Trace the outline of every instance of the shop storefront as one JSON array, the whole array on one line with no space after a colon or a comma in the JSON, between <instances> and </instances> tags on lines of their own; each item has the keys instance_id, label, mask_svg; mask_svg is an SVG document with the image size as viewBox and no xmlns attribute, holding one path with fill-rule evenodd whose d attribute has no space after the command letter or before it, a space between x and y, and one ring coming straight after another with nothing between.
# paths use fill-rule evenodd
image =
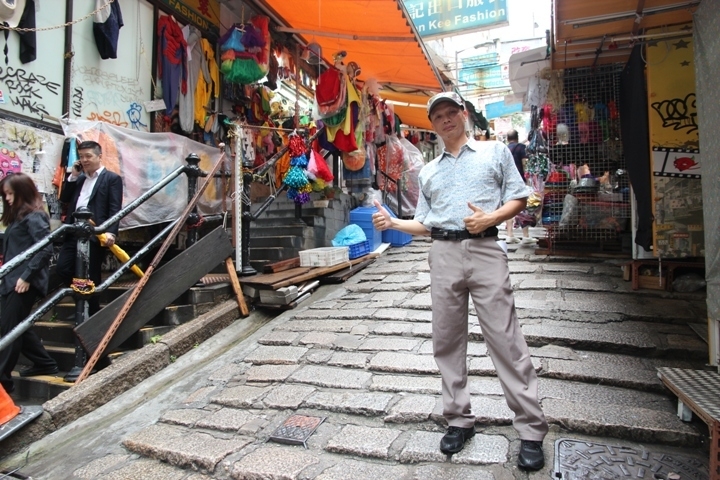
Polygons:
<instances>
[{"instance_id":1,"label":"shop storefront","mask_svg":"<svg viewBox=\"0 0 720 480\"><path fill-rule=\"evenodd\" d=\"M539 125L548 133L551 170L568 170L565 152L585 160L588 169L555 179L576 184L574 193L546 180L543 223L548 219L549 247L562 245L564 250L584 250L592 255L616 249L632 261L633 272L647 275L643 284L651 288L672 290L680 276L689 278L700 288L707 283L710 363L718 364L717 251L717 179L718 163L706 153L714 150L716 113L712 99L716 96L715 62L709 60L717 50L717 32L709 2L641 2L637 13L610 5L567 0L555 3L552 70L562 74L564 108L551 109L551 116L544 115ZM551 81L548 92L540 91L549 98L554 97ZM574 125L562 121L574 116ZM595 230L591 229L590 219L595 219ZM574 226L567 228L568 217Z\"/></svg>"}]
</instances>

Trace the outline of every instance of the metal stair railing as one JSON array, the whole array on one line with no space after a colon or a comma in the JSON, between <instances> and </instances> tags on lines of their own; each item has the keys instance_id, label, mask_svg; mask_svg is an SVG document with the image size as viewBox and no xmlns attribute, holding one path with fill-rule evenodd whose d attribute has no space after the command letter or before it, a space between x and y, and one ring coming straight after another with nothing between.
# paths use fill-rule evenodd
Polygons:
<instances>
[{"instance_id":1,"label":"metal stair railing","mask_svg":"<svg viewBox=\"0 0 720 480\"><path fill-rule=\"evenodd\" d=\"M106 232L110 226L119 221L184 173L188 176L189 198L197 189L197 177L208 175L199 168L200 158L195 154L190 154L186 159L187 165L178 167L143 194L100 225L94 226L88 221L92 213L85 209L78 209L75 223L63 225L32 247L26 250L0 267L0 280L53 241L69 233L78 235L78 255L81 259L84 273L83 277L87 280L89 253L88 241L91 236ZM67 295L74 295L76 299L76 325L88 319L87 298L91 295L81 294L69 287L65 287L56 291L37 309L17 325L6 335L0 338L0 352L8 347L37 321L54 307ZM180 218L169 224L100 285L94 288L92 295L100 294L112 285L119 278L128 271L144 256L162 241L176 225ZM81 369L85 359L85 351L76 339L76 369ZM186 221L192 223L194 216L190 215Z\"/></svg>"},{"instance_id":2,"label":"metal stair railing","mask_svg":"<svg viewBox=\"0 0 720 480\"><path fill-rule=\"evenodd\" d=\"M382 194L383 202L386 206L392 210L387 204L386 200L389 193L387 187L387 182L395 184L396 189L397 211L393 211L397 218L402 218L402 199L401 195L402 187L402 178L394 179L388 174L384 171L378 168L377 172L382 175L385 180L385 188L382 189Z\"/></svg>"}]
</instances>

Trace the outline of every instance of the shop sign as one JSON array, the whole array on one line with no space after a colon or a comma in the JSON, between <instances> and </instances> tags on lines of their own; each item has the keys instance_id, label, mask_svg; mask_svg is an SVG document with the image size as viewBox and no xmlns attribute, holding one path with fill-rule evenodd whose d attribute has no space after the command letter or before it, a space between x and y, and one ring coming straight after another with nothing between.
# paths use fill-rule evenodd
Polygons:
<instances>
[{"instance_id":1,"label":"shop sign","mask_svg":"<svg viewBox=\"0 0 720 480\"><path fill-rule=\"evenodd\" d=\"M170 8L174 16L185 20L204 31L219 35L220 29L220 23L219 16L220 9L218 0L159 0Z\"/></svg>"},{"instance_id":2,"label":"shop sign","mask_svg":"<svg viewBox=\"0 0 720 480\"><path fill-rule=\"evenodd\" d=\"M504 100L502 101L485 104L485 108L486 110L485 114L486 118L491 119L510 115L522 111L523 106L522 102L518 103L510 104L505 104Z\"/></svg>"},{"instance_id":3,"label":"shop sign","mask_svg":"<svg viewBox=\"0 0 720 480\"><path fill-rule=\"evenodd\" d=\"M467 33L507 25L508 21L507 0L402 0L419 34L423 38L446 36L460 32Z\"/></svg>"},{"instance_id":4,"label":"shop sign","mask_svg":"<svg viewBox=\"0 0 720 480\"><path fill-rule=\"evenodd\" d=\"M501 64L495 64L490 66L468 70L460 70L458 77L461 84L471 89L477 89L479 90L510 87L509 83L503 74L503 70Z\"/></svg>"},{"instance_id":5,"label":"shop sign","mask_svg":"<svg viewBox=\"0 0 720 480\"><path fill-rule=\"evenodd\" d=\"M659 231L673 230L675 227L675 225L673 224L657 224L655 228Z\"/></svg>"},{"instance_id":6,"label":"shop sign","mask_svg":"<svg viewBox=\"0 0 720 480\"><path fill-rule=\"evenodd\" d=\"M689 234L687 233L675 233L674 235L673 233L673 238L689 238Z\"/></svg>"},{"instance_id":7,"label":"shop sign","mask_svg":"<svg viewBox=\"0 0 720 480\"><path fill-rule=\"evenodd\" d=\"M704 229L703 225L697 224L693 224L691 225L687 225L687 230L690 232L699 232L704 230Z\"/></svg>"}]
</instances>

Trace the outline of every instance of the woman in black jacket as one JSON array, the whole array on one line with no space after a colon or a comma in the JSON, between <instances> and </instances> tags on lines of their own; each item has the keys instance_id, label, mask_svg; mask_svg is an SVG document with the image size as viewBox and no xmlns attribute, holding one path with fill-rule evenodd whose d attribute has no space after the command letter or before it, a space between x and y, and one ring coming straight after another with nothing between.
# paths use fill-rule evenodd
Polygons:
<instances>
[{"instance_id":1,"label":"woman in black jacket","mask_svg":"<svg viewBox=\"0 0 720 480\"><path fill-rule=\"evenodd\" d=\"M27 175L19 173L4 178L0 183L0 191L2 195L3 211L0 220L6 227L4 235L3 261L7 262L40 241L50 233L49 219L43 208L41 197L32 179ZM17 268L5 275L0 284L0 336L4 336L29 315L35 302L47 294L49 273L48 263L53 251L50 244L30 258L21 263ZM0 352L0 382L9 394L15 389L11 375L21 352L35 365L21 372L22 376L58 373L58 365L45 349L36 333L29 329L9 347Z\"/></svg>"}]
</instances>

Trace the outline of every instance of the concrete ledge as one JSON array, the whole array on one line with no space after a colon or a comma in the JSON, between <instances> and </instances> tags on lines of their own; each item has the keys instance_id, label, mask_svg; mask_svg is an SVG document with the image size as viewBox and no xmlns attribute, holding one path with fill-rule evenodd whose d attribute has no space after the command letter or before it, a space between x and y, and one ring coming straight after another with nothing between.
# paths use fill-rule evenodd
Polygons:
<instances>
[{"instance_id":1,"label":"concrete ledge","mask_svg":"<svg viewBox=\"0 0 720 480\"><path fill-rule=\"evenodd\" d=\"M124 355L111 365L43 404L44 411L41 417L30 423L0 444L1 457L6 457L23 449L32 443L91 412L160 371L170 364L172 356L177 357L187 352L195 346L216 334L239 318L237 302L233 299L218 305L210 311L163 336L162 341Z\"/></svg>"},{"instance_id":2,"label":"concrete ledge","mask_svg":"<svg viewBox=\"0 0 720 480\"><path fill-rule=\"evenodd\" d=\"M239 316L237 301L234 299L223 302L210 311L189 322L175 328L167 334L162 336L158 343L167 346L170 355L176 357L181 355L192 349L195 345L203 342L234 322Z\"/></svg>"},{"instance_id":3,"label":"concrete ledge","mask_svg":"<svg viewBox=\"0 0 720 480\"><path fill-rule=\"evenodd\" d=\"M166 367L170 362L170 355L167 346L158 344L151 344L129 354L124 355L110 366L91 376L81 383L76 385L42 405L45 411L51 415L57 428L61 427L92 411Z\"/></svg>"}]
</instances>

